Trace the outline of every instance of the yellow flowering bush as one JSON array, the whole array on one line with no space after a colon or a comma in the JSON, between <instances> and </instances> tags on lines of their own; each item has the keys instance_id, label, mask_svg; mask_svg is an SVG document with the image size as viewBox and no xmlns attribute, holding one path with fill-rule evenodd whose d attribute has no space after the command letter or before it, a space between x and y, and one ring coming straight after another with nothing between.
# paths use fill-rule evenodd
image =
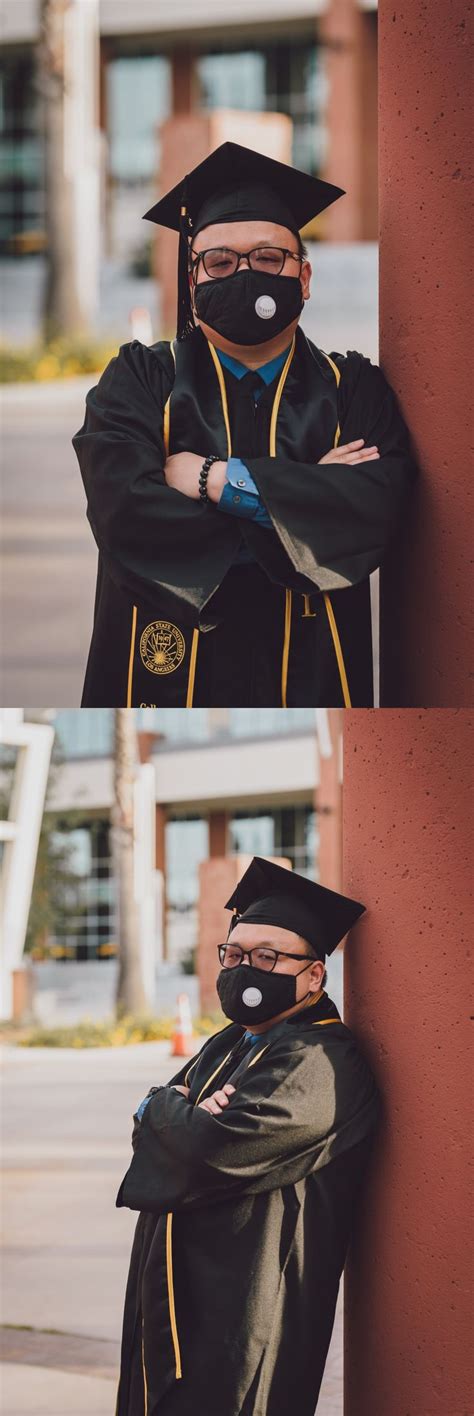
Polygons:
<instances>
[{"instance_id":1,"label":"yellow flowering bush","mask_svg":"<svg viewBox=\"0 0 474 1416\"><path fill-rule=\"evenodd\" d=\"M0 344L0 383L14 383L28 381L47 381L53 379L67 378L86 373L102 371L111 359L118 351L120 340L114 343L89 339L74 339L58 338L46 344L21 347Z\"/></svg>"},{"instance_id":2,"label":"yellow flowering bush","mask_svg":"<svg viewBox=\"0 0 474 1416\"><path fill-rule=\"evenodd\" d=\"M176 1019L170 1016L137 1018L132 1016L125 1016L118 1021L113 1019L98 1022L86 1019L75 1026L63 1027L35 1027L18 1037L18 1045L26 1047L65 1047L77 1049L91 1047L118 1047L144 1042L163 1040L171 1040L176 1026ZM228 1025L226 1019L218 1014L198 1017L193 1020L193 1030L196 1037L213 1034ZM9 1041L14 1041L14 1034L9 1030Z\"/></svg>"}]
</instances>

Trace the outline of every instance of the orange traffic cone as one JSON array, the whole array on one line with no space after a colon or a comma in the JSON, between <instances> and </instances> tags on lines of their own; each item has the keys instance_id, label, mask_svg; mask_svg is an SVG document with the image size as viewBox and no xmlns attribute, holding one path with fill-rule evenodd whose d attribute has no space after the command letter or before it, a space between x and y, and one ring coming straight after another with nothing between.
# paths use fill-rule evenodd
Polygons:
<instances>
[{"instance_id":1,"label":"orange traffic cone","mask_svg":"<svg viewBox=\"0 0 474 1416\"><path fill-rule=\"evenodd\" d=\"M177 998L176 1026L172 1038L171 1056L186 1057L193 1053L195 1045L195 1039L193 1033L190 1003L187 993L180 993Z\"/></svg>"}]
</instances>

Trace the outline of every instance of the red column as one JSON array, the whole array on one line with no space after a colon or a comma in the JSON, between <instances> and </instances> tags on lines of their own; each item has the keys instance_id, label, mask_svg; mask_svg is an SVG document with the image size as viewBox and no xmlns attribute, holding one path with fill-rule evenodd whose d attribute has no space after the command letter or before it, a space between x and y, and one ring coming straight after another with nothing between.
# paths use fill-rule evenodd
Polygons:
<instances>
[{"instance_id":1,"label":"red column","mask_svg":"<svg viewBox=\"0 0 474 1416\"><path fill-rule=\"evenodd\" d=\"M326 10L318 19L318 38L322 45L328 92L325 119L327 131L327 155L321 177L345 189L346 195L329 208L320 219L317 227L326 239L334 241L374 240L377 236L377 39L376 16L361 9L358 0L329 0Z\"/></svg>"},{"instance_id":2,"label":"red column","mask_svg":"<svg viewBox=\"0 0 474 1416\"><path fill-rule=\"evenodd\" d=\"M156 869L162 872L163 880L162 903L162 924L163 958L167 959L168 955L167 940L167 909L166 890L167 880L166 857L166 840L167 808L158 802L156 808L155 829L156 851L156 857L155 861Z\"/></svg>"},{"instance_id":3,"label":"red column","mask_svg":"<svg viewBox=\"0 0 474 1416\"><path fill-rule=\"evenodd\" d=\"M229 820L228 813L224 811L210 812L208 820L209 830L209 858L222 857L227 855Z\"/></svg>"},{"instance_id":4,"label":"red column","mask_svg":"<svg viewBox=\"0 0 474 1416\"><path fill-rule=\"evenodd\" d=\"M412 433L423 477L407 512L407 532L402 550L396 548L381 577L381 695L385 705L468 706L472 701L468 690L471 521L469 512L470 462L468 413L472 380L472 312L468 296L472 218L469 211L469 154L472 117L472 55L469 51L467 10L463 0L427 6L426 0L381 0L379 7L379 88L380 362L395 389Z\"/></svg>"},{"instance_id":5,"label":"red column","mask_svg":"<svg viewBox=\"0 0 474 1416\"><path fill-rule=\"evenodd\" d=\"M378 1080L384 1100L384 1114L346 1271L345 1416L457 1416L472 1410L472 1371L468 1305L470 1210L466 1180L470 1098L468 925L471 921L469 894L472 860L472 819L469 815L469 756L472 745L472 719L466 711L346 712L344 723L344 888L369 907L345 949L346 1022L362 1040Z\"/></svg>"}]
</instances>

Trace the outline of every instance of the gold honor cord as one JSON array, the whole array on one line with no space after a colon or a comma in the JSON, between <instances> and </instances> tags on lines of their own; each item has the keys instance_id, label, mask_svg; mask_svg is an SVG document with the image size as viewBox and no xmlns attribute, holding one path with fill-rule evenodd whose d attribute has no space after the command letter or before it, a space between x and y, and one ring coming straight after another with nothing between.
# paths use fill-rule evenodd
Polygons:
<instances>
[{"instance_id":1,"label":"gold honor cord","mask_svg":"<svg viewBox=\"0 0 474 1416\"><path fill-rule=\"evenodd\" d=\"M215 349L213 345L207 340L209 350L213 361L219 385L225 426L227 439L227 460L232 456L232 445L229 416L228 407L227 395L222 367Z\"/></svg>"},{"instance_id":2,"label":"gold honor cord","mask_svg":"<svg viewBox=\"0 0 474 1416\"><path fill-rule=\"evenodd\" d=\"M186 707L192 707L193 701L197 654L199 638L199 631L194 628L191 648L186 701ZM137 607L133 606L127 694L127 707L132 707L132 702L133 662L135 649L137 614ZM169 456L170 436L170 394L164 407L163 424L163 435L165 455ZM175 366L176 368L176 356L173 342L170 347Z\"/></svg>"},{"instance_id":3,"label":"gold honor cord","mask_svg":"<svg viewBox=\"0 0 474 1416\"><path fill-rule=\"evenodd\" d=\"M184 1081L184 1085L188 1085L188 1077L190 1073L197 1064L199 1060L199 1056L189 1067L186 1072Z\"/></svg>"},{"instance_id":4,"label":"gold honor cord","mask_svg":"<svg viewBox=\"0 0 474 1416\"><path fill-rule=\"evenodd\" d=\"M352 707L348 682L340 640L333 606L329 594L324 592L323 597L336 656L343 698L344 706L348 708ZM335 375L338 388L341 376L340 371L329 355L325 354L326 358L331 366ZM340 435L340 426L338 421L334 442L334 447L338 446Z\"/></svg>"},{"instance_id":5,"label":"gold honor cord","mask_svg":"<svg viewBox=\"0 0 474 1416\"><path fill-rule=\"evenodd\" d=\"M136 635L137 617L137 606L133 605L130 641L129 664L128 670L127 695L126 708L132 707L133 663L134 659Z\"/></svg>"},{"instance_id":6,"label":"gold honor cord","mask_svg":"<svg viewBox=\"0 0 474 1416\"><path fill-rule=\"evenodd\" d=\"M166 1226L166 1259L169 1311L176 1369L176 1380L182 1377L181 1357L177 1327L174 1296L173 1266L172 1259L172 1230L173 1212L168 1212ZM197 1105L203 1093L231 1055L232 1048L224 1058L203 1087L194 1105ZM146 1392L145 1366L143 1361L143 1367Z\"/></svg>"},{"instance_id":7,"label":"gold honor cord","mask_svg":"<svg viewBox=\"0 0 474 1416\"><path fill-rule=\"evenodd\" d=\"M146 1372L144 1350L143 1321L143 1316L142 1318L142 1329L141 1344L142 1366L144 1389L144 1401L145 1409L144 1416L148 1416L148 1393Z\"/></svg>"},{"instance_id":8,"label":"gold honor cord","mask_svg":"<svg viewBox=\"0 0 474 1416\"><path fill-rule=\"evenodd\" d=\"M193 704L194 687L195 681L196 665L199 641L199 629L194 628L193 632L190 656L190 660L186 701L186 708L192 708Z\"/></svg>"},{"instance_id":9,"label":"gold honor cord","mask_svg":"<svg viewBox=\"0 0 474 1416\"><path fill-rule=\"evenodd\" d=\"M287 708L287 688L291 630L292 604L292 591L286 587L285 594L285 608L284 635L281 672L281 689L282 707Z\"/></svg>"},{"instance_id":10,"label":"gold honor cord","mask_svg":"<svg viewBox=\"0 0 474 1416\"><path fill-rule=\"evenodd\" d=\"M186 699L186 708L191 708L193 705L193 701L197 655L199 640L199 630L194 628L192 640ZM163 435L166 458L169 454L170 438L170 406L171 392L164 408ZM176 355L173 341L171 342L170 348L176 369Z\"/></svg>"},{"instance_id":11,"label":"gold honor cord","mask_svg":"<svg viewBox=\"0 0 474 1416\"><path fill-rule=\"evenodd\" d=\"M169 455L170 437L170 407L171 391L170 394L165 405L163 419L163 432L164 446L166 457ZM173 359L175 368L176 370L176 355L174 346L174 342L170 342L170 349Z\"/></svg>"},{"instance_id":12,"label":"gold honor cord","mask_svg":"<svg viewBox=\"0 0 474 1416\"><path fill-rule=\"evenodd\" d=\"M312 1024L314 1026L322 1026L332 1024L342 1024L342 1020L339 1018L327 1018L329 1019L318 1020L314 1020Z\"/></svg>"},{"instance_id":13,"label":"gold honor cord","mask_svg":"<svg viewBox=\"0 0 474 1416\"><path fill-rule=\"evenodd\" d=\"M175 1312L174 1291L172 1255L172 1230L173 1212L167 1212L166 1235L166 1257L168 1292L169 1310L174 1351L176 1368L176 1379L180 1379L182 1375L181 1359Z\"/></svg>"},{"instance_id":14,"label":"gold honor cord","mask_svg":"<svg viewBox=\"0 0 474 1416\"><path fill-rule=\"evenodd\" d=\"M231 1048L224 1058L211 1075L202 1088L196 1100L195 1105L197 1106L204 1092L213 1080L215 1076L219 1073L226 1062L231 1055L232 1050Z\"/></svg>"},{"instance_id":15,"label":"gold honor cord","mask_svg":"<svg viewBox=\"0 0 474 1416\"><path fill-rule=\"evenodd\" d=\"M281 692L282 706L287 707L287 687L291 631L292 605L292 591L287 588L285 592L285 609L281 677ZM278 414L282 395L287 376L294 353L296 336L294 334L287 358L283 367L275 395L270 422L270 445L269 450L271 458L276 456L276 439Z\"/></svg>"}]
</instances>

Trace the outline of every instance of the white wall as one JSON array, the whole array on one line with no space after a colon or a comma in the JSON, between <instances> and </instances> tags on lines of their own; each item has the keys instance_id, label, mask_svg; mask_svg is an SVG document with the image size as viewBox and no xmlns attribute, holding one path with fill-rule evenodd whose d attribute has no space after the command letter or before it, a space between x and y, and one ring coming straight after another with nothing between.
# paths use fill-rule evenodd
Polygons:
<instances>
[{"instance_id":1,"label":"white wall","mask_svg":"<svg viewBox=\"0 0 474 1416\"><path fill-rule=\"evenodd\" d=\"M277 804L289 799L295 804L310 799L319 779L317 742L314 734L307 733L274 739L218 745L207 747L178 748L157 754L154 758L157 802L199 811L220 804L233 808L249 805L258 806L261 802ZM65 762L58 772L47 803L52 811L84 807L90 810L109 809L112 801L112 764L110 759L82 760Z\"/></svg>"},{"instance_id":2,"label":"white wall","mask_svg":"<svg viewBox=\"0 0 474 1416\"><path fill-rule=\"evenodd\" d=\"M179 0L179 6L170 5L167 0L134 0L133 4L125 4L123 0L100 0L100 29L102 34L153 33L167 35L177 33L219 28L220 32L233 25L245 29L259 23L268 24L312 19L326 10L326 0L227 0L225 5L217 4L215 0ZM36 40L38 36L39 0L3 0L0 16L0 41ZM377 9L377 0L358 0L362 9Z\"/></svg>"}]
</instances>

